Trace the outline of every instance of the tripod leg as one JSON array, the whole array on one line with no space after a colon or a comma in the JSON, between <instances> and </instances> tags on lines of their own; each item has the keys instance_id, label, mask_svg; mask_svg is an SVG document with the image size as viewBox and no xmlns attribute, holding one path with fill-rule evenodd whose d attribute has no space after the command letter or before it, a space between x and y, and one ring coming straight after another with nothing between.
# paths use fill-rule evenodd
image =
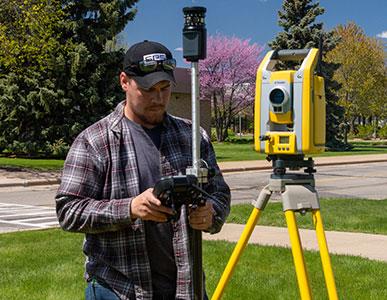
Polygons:
<instances>
[{"instance_id":1,"label":"tripod leg","mask_svg":"<svg viewBox=\"0 0 387 300\"><path fill-rule=\"evenodd\" d=\"M334 277L330 258L324 230L320 210L313 210L312 212L313 218L313 222L315 226L316 233L319 246L322 264L328 295L330 300L337 300L338 298Z\"/></svg>"},{"instance_id":2,"label":"tripod leg","mask_svg":"<svg viewBox=\"0 0 387 300\"><path fill-rule=\"evenodd\" d=\"M309 283L308 275L306 269L304 257L301 243L295 215L294 211L288 210L284 212L285 214L291 245L293 257L296 273L300 294L302 300L307 300L312 299L311 289Z\"/></svg>"},{"instance_id":3,"label":"tripod leg","mask_svg":"<svg viewBox=\"0 0 387 300\"><path fill-rule=\"evenodd\" d=\"M261 210L258 208L254 208L251 214L239 240L237 243L235 248L231 256L223 273L217 286L211 299L212 300L216 300L220 299L227 284L240 257L242 252L246 246L247 243L257 223L261 213Z\"/></svg>"}]
</instances>

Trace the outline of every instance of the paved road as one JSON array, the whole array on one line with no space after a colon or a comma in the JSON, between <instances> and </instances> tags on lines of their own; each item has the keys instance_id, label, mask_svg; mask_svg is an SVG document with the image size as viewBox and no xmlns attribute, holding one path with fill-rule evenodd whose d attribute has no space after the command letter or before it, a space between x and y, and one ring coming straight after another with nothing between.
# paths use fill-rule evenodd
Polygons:
<instances>
[{"instance_id":1,"label":"paved road","mask_svg":"<svg viewBox=\"0 0 387 300\"><path fill-rule=\"evenodd\" d=\"M368 164L331 166L322 166L318 168L315 176L316 180L316 189L321 197L353 198L362 198L379 200L383 199L387 199L387 163L372 163ZM225 179L232 189L232 198L234 203L250 202L258 196L260 191L268 182L271 171L266 170L262 171L255 171L225 174Z\"/></svg>"},{"instance_id":2,"label":"paved road","mask_svg":"<svg viewBox=\"0 0 387 300\"><path fill-rule=\"evenodd\" d=\"M0 188L0 202L1 202L30 205L45 206L54 206L54 200L55 194L58 188L58 185L49 185L47 186L21 187Z\"/></svg>"},{"instance_id":3,"label":"paved road","mask_svg":"<svg viewBox=\"0 0 387 300\"><path fill-rule=\"evenodd\" d=\"M4 188L0 188L0 232L5 232L16 231L22 229L41 229L56 226L58 226L54 205L54 196L58 187L56 184L51 186L41 186L29 188L20 187Z\"/></svg>"},{"instance_id":4,"label":"paved road","mask_svg":"<svg viewBox=\"0 0 387 300\"><path fill-rule=\"evenodd\" d=\"M39 206L8 203L0 203L0 232L13 231L20 229L32 229L36 228L41 229L52 227L57 227L58 223L55 211L52 207Z\"/></svg>"},{"instance_id":5,"label":"paved road","mask_svg":"<svg viewBox=\"0 0 387 300\"><path fill-rule=\"evenodd\" d=\"M358 198L379 199L387 199L387 163L373 163L371 164L348 165L319 167L316 176L316 186L320 197ZM0 209L0 232L9 231L26 228L45 228L55 223L45 224L55 221L54 201L57 185L52 186L44 186L28 188L19 187L17 188L0 188ZM225 174L225 179L230 186L232 191L233 204L245 202L249 203L258 196L259 192L268 182L270 171L250 171L252 172L231 173ZM42 219L49 216L53 218Z\"/></svg>"}]
</instances>

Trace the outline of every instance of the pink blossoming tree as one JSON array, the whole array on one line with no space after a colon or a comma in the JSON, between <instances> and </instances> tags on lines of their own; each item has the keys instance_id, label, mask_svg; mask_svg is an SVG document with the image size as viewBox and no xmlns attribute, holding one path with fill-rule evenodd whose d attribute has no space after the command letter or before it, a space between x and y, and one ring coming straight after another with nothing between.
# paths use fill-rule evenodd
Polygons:
<instances>
[{"instance_id":1,"label":"pink blossoming tree","mask_svg":"<svg viewBox=\"0 0 387 300\"><path fill-rule=\"evenodd\" d=\"M207 58L199 63L200 89L200 95L201 99L211 100L212 106L212 116L215 124L217 140L224 141L227 137L227 131L234 117L238 115L241 111L248 109L253 110L256 71L261 60L260 55L264 48L256 44L250 44L250 39L242 40L236 37L230 37L219 35L208 37L207 46Z\"/></svg>"}]
</instances>

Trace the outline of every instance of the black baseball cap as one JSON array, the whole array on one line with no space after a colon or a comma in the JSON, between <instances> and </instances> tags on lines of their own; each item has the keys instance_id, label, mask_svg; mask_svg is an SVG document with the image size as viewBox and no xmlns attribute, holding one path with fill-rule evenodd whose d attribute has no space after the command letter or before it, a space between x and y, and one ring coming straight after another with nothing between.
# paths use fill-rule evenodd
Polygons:
<instances>
[{"instance_id":1,"label":"black baseball cap","mask_svg":"<svg viewBox=\"0 0 387 300\"><path fill-rule=\"evenodd\" d=\"M131 46L127 51L124 58L123 69L126 74L135 80L140 87L144 89L149 89L160 81L166 80L175 83L175 80L173 70L177 62L173 58L171 52L163 45L157 42L145 40L145 41L137 43Z\"/></svg>"}]
</instances>

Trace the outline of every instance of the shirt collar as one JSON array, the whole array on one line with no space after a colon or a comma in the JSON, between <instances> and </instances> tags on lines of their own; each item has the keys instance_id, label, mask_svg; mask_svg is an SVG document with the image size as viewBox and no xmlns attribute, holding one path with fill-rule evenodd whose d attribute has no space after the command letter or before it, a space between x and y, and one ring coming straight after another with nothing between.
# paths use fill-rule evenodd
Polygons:
<instances>
[{"instance_id":1,"label":"shirt collar","mask_svg":"<svg viewBox=\"0 0 387 300\"><path fill-rule=\"evenodd\" d=\"M124 115L124 109L126 100L124 100L117 105L115 109L110 116L110 125L111 123L110 129L114 132L120 132L122 127L121 124L121 120L123 119Z\"/></svg>"}]
</instances>

